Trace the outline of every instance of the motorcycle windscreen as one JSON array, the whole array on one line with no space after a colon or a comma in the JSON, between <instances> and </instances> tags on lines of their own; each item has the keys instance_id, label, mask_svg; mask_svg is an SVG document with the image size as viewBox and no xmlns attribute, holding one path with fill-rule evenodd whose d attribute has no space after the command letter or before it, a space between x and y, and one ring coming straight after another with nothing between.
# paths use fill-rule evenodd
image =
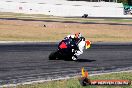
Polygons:
<instances>
[{"instance_id":1,"label":"motorcycle windscreen","mask_svg":"<svg viewBox=\"0 0 132 88\"><path fill-rule=\"evenodd\" d=\"M63 42L62 42L59 47L59 48L64 49L68 48L67 47L67 45Z\"/></svg>"}]
</instances>

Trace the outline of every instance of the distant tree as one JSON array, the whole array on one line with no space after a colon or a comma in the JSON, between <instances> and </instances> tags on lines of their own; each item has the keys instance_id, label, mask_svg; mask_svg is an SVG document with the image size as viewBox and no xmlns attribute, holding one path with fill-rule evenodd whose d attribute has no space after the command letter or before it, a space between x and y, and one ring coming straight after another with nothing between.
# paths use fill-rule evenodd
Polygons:
<instances>
[{"instance_id":1,"label":"distant tree","mask_svg":"<svg viewBox=\"0 0 132 88\"><path fill-rule=\"evenodd\" d=\"M132 0L128 0L128 4L131 5L132 5Z\"/></svg>"},{"instance_id":2,"label":"distant tree","mask_svg":"<svg viewBox=\"0 0 132 88\"><path fill-rule=\"evenodd\" d=\"M128 0L117 0L118 2L119 3L128 4Z\"/></svg>"}]
</instances>

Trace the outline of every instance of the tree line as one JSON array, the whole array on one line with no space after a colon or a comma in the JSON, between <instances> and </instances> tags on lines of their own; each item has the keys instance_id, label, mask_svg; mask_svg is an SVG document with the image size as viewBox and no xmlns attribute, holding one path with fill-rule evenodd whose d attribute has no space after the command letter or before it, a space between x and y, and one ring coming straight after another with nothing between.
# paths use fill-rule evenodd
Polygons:
<instances>
[{"instance_id":1,"label":"tree line","mask_svg":"<svg viewBox=\"0 0 132 88\"><path fill-rule=\"evenodd\" d=\"M132 5L132 0L118 0L119 3L128 4L128 5Z\"/></svg>"}]
</instances>

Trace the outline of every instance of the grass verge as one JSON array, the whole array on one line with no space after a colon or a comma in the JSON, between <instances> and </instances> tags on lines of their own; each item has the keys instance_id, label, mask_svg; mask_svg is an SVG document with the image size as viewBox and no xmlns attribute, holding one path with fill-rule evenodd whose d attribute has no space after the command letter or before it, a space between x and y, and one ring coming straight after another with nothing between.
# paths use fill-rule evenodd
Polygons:
<instances>
[{"instance_id":1,"label":"grass verge","mask_svg":"<svg viewBox=\"0 0 132 88\"><path fill-rule=\"evenodd\" d=\"M132 22L132 20L129 20L125 19L127 20L121 19L101 19L87 18L80 18L82 17L78 18L70 18L60 17L47 15L41 14L28 14L18 13L4 12L0 12L0 18L12 18L21 19L19 20L23 19L27 20L25 19L30 20L44 20L51 21L55 21L64 22L62 21L69 22Z\"/></svg>"},{"instance_id":2,"label":"grass verge","mask_svg":"<svg viewBox=\"0 0 132 88\"><path fill-rule=\"evenodd\" d=\"M132 88L132 84L130 85L114 86L110 85L112 86L108 85L103 86L105 85L100 86L102 85L99 86L95 85L97 86L92 85L94 86L87 86L85 87L81 86L78 80L78 78L73 78L71 79L66 80L54 81L41 83L37 83L28 85L21 85L14 87L17 88ZM118 73L104 74L102 75L90 76L91 81L92 80L105 79L121 79L128 80L132 80L132 72L120 72L122 73Z\"/></svg>"},{"instance_id":3,"label":"grass verge","mask_svg":"<svg viewBox=\"0 0 132 88\"><path fill-rule=\"evenodd\" d=\"M132 42L132 20L114 19L102 19L76 18L72 18L56 17L38 14L31 14L13 13L0 13L0 18L8 18L6 19L0 19L0 41L59 41L63 39L66 36L70 34L73 34L77 32L81 32L84 36L87 39L93 42ZM13 20L6 20L9 18L13 18Z\"/></svg>"}]
</instances>

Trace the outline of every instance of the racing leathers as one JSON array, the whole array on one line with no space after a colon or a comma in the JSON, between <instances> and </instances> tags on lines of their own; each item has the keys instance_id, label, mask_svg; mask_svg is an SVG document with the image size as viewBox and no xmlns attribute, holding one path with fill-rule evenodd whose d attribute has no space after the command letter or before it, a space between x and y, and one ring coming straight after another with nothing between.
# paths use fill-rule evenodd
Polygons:
<instances>
[{"instance_id":1,"label":"racing leathers","mask_svg":"<svg viewBox=\"0 0 132 88\"><path fill-rule=\"evenodd\" d=\"M83 54L83 52L85 45L85 38L83 37L75 38L74 35L69 35L66 37L64 38L66 39L73 38L71 39L76 40L74 41L78 49L76 50L74 56L73 54L72 60L77 60L78 56L82 54Z\"/></svg>"},{"instance_id":2,"label":"racing leathers","mask_svg":"<svg viewBox=\"0 0 132 88\"><path fill-rule=\"evenodd\" d=\"M78 50L76 50L74 56L72 58L73 60L77 60L78 56L84 53L83 52L83 51L85 47L85 38L84 37L80 37L77 43L76 43L78 47Z\"/></svg>"}]
</instances>

